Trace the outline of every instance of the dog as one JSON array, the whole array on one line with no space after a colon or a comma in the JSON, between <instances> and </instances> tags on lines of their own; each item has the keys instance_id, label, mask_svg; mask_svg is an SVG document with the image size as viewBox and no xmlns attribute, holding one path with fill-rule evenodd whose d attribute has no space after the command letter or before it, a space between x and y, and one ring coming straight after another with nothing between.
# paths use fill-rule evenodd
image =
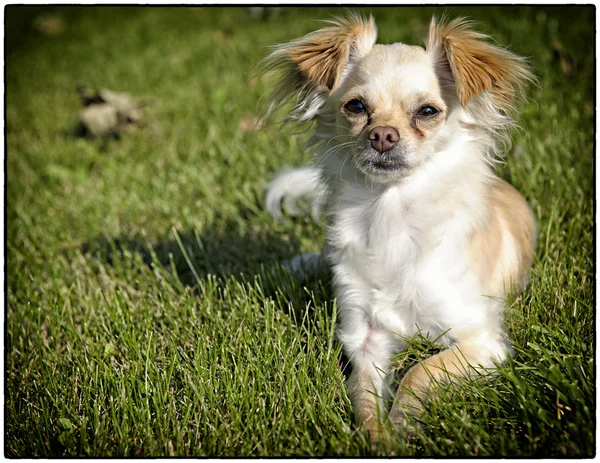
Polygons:
<instances>
[{"instance_id":1,"label":"dog","mask_svg":"<svg viewBox=\"0 0 600 463\"><path fill-rule=\"evenodd\" d=\"M328 26L288 43L275 46L263 62L264 70L276 72L280 79L272 95L272 111L291 101L295 104L286 118L297 122L313 121L317 166L287 170L270 183L265 205L272 216L280 217L282 202L294 213L298 199L307 198L316 210L322 207L328 220L327 239L323 254L332 271L334 292L339 308L338 336L353 369L346 383L356 423L375 442L382 439L383 425L391 423L398 436L409 436L436 382L449 382L490 373L512 353L503 325L504 299L508 293L526 286L538 236L536 218L522 194L493 173L510 143L510 130L515 126L516 105L523 97L525 87L535 79L526 60L490 42L488 37L473 30L473 23L464 19L440 22L432 18L424 47L397 43L386 45L376 44L377 29L373 18L352 14L331 20ZM409 369L394 392L390 357L404 350L409 339L418 335L437 340L446 348Z\"/></svg>"}]
</instances>

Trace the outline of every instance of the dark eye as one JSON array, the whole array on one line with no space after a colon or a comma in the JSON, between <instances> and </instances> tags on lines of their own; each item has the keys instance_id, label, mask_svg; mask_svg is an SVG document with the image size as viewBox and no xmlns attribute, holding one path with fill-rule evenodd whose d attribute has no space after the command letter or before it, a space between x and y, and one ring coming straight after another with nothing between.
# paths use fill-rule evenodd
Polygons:
<instances>
[{"instance_id":1,"label":"dark eye","mask_svg":"<svg viewBox=\"0 0 600 463\"><path fill-rule=\"evenodd\" d=\"M357 113L355 114L366 112L366 107L363 102L358 99L354 99L345 104L344 108L348 111L352 113Z\"/></svg>"},{"instance_id":2,"label":"dark eye","mask_svg":"<svg viewBox=\"0 0 600 463\"><path fill-rule=\"evenodd\" d=\"M437 114L439 111L435 108L431 106L424 106L417 112L417 116L424 117L431 117Z\"/></svg>"}]
</instances>

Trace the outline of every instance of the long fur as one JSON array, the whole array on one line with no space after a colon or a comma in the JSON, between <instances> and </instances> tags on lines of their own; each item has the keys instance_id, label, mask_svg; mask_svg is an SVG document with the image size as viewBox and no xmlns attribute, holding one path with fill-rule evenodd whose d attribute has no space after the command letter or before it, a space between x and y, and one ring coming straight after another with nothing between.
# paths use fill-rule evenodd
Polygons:
<instances>
[{"instance_id":1,"label":"long fur","mask_svg":"<svg viewBox=\"0 0 600 463\"><path fill-rule=\"evenodd\" d=\"M384 399L397 395L389 416L393 424L406 430L411 417L421 413L421 401L430 394L432 381L467 376L473 367L484 373L511 353L503 328L504 295L526 284L536 242L536 221L525 200L515 189L494 175L493 168L509 138L520 93L532 77L525 60L489 42L487 37L472 30L470 23L462 19L440 24L432 20L425 49L401 44L375 45L375 21L354 16L277 48L265 61L267 68L279 72L280 80L275 105L290 99L295 103L289 114L292 120L316 122L313 140L317 166L286 171L271 182L266 201L268 211L279 218L282 200L291 212L297 212L295 204L300 197L313 201L315 211L323 204L328 220L326 258L332 268L335 293L340 310L339 337L354 369L347 385L354 406L356 422L378 440L380 423L388 408ZM406 347L406 339L420 334L441 341L449 348L408 372L396 393L390 378L390 357ZM379 152L371 142L375 127L390 127L398 132L398 141L388 151ZM347 101L364 99L365 112L347 110ZM435 106L437 113L429 118L421 116L422 107Z\"/></svg>"}]
</instances>

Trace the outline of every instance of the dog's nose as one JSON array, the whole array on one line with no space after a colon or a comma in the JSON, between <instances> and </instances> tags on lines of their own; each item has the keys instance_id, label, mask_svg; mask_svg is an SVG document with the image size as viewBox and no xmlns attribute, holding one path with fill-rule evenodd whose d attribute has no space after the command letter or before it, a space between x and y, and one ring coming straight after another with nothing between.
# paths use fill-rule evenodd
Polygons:
<instances>
[{"instance_id":1,"label":"dog's nose","mask_svg":"<svg viewBox=\"0 0 600 463\"><path fill-rule=\"evenodd\" d=\"M398 141L400 137L396 129L389 127L380 127L382 126L372 129L369 135L371 142L372 147L378 151L378 152L383 153L392 149Z\"/></svg>"}]
</instances>

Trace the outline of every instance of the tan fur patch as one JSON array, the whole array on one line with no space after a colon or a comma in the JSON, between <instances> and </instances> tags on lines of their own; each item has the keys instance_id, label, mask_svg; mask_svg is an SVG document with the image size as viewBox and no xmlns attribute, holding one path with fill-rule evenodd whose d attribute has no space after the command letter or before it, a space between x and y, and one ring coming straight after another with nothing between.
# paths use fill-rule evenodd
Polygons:
<instances>
[{"instance_id":1,"label":"tan fur patch","mask_svg":"<svg viewBox=\"0 0 600 463\"><path fill-rule=\"evenodd\" d=\"M471 241L471 260L481 278L486 294L492 296L503 297L512 289L517 289L527 284L528 270L532 263L535 249L537 228L535 219L531 210L522 195L513 186L498 178L488 189L488 201L490 213L486 226L473 235Z\"/></svg>"}]
</instances>

